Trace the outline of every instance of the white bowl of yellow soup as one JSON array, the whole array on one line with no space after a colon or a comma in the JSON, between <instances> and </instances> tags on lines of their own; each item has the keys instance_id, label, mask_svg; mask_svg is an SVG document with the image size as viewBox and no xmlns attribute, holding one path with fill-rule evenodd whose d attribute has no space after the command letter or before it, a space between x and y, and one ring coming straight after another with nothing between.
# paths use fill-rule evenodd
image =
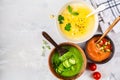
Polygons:
<instances>
[{"instance_id":1,"label":"white bowl of yellow soup","mask_svg":"<svg viewBox=\"0 0 120 80\"><path fill-rule=\"evenodd\" d=\"M97 31L98 25L98 18L97 14L95 14L87 18L86 16L90 13L95 10L93 7L86 2L84 1L71 1L73 2L69 2L62 7L58 14L57 19L57 23L58 29L61 35L67 40L73 42L79 43L84 42L91 38L95 33Z\"/></svg>"}]
</instances>

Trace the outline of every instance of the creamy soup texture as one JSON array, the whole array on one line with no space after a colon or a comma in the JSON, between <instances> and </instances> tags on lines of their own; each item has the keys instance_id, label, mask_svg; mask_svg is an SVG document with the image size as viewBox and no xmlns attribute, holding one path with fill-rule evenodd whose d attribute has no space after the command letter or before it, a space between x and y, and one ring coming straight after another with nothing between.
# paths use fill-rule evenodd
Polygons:
<instances>
[{"instance_id":1,"label":"creamy soup texture","mask_svg":"<svg viewBox=\"0 0 120 80\"><path fill-rule=\"evenodd\" d=\"M75 3L72 4L71 2L71 4L66 6L65 8L61 10L60 15L58 17L59 26L62 33L65 37L70 39L73 40L82 40L86 39L89 35L90 34L92 33L94 28L95 22L95 16L93 15L87 18L85 17L91 12L92 12L91 8L85 4Z\"/></svg>"}]
</instances>

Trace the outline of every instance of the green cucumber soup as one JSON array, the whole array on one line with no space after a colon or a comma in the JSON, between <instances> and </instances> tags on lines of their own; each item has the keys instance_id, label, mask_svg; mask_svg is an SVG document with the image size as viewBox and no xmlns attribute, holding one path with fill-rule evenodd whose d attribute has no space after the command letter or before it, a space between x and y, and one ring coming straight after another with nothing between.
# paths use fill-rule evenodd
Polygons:
<instances>
[{"instance_id":1,"label":"green cucumber soup","mask_svg":"<svg viewBox=\"0 0 120 80\"><path fill-rule=\"evenodd\" d=\"M57 51L55 51L51 59L52 65L54 69L54 71L60 75L60 76L67 77L71 77L76 75L79 74L79 73L82 68L84 61L81 53L80 50L79 51L76 47L67 45L62 47L68 50L68 52L67 52L61 56L60 55Z\"/></svg>"}]
</instances>

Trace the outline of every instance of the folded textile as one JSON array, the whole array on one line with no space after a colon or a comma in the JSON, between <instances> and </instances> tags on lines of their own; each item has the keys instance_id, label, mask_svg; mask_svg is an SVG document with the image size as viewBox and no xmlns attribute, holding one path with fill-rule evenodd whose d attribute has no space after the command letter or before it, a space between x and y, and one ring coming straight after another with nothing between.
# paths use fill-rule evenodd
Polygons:
<instances>
[{"instance_id":1,"label":"folded textile","mask_svg":"<svg viewBox=\"0 0 120 80\"><path fill-rule=\"evenodd\" d=\"M103 32L108 28L110 24L112 24L113 21L119 16L120 16L120 0L90 0L91 4L96 8L101 5L104 4L106 6L105 10L104 10L100 12L99 12L98 16L99 14L99 20L100 26ZM119 33L120 31L120 22L118 22L113 29L113 30L115 33Z\"/></svg>"}]
</instances>

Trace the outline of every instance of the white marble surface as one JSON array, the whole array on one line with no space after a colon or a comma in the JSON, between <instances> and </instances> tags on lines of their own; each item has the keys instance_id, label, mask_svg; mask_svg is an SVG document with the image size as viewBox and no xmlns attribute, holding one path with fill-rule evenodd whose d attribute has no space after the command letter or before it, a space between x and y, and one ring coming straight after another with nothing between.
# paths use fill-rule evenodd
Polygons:
<instances>
[{"instance_id":1,"label":"white marble surface","mask_svg":"<svg viewBox=\"0 0 120 80\"><path fill-rule=\"evenodd\" d=\"M57 13L62 5L71 0L0 0L0 80L57 80L57 78L52 75L48 67L48 58L49 52L52 50L46 50L45 55L46 56L42 56L42 40L44 39L41 34L42 31L45 31L49 33L57 43L60 43L67 40L63 39L57 31L55 19L50 19L50 15L52 14L57 15ZM120 63L120 36L119 34L114 34L114 36L110 36L113 38L116 48L116 51L114 56L111 61L105 64L99 65L97 71L101 72L102 76L101 80L120 80L120 67L119 69ZM86 70L85 73L77 80L93 80L93 78L91 78L91 72ZM54 47L50 44L51 48L53 48ZM81 44L79 45L85 45L83 44L85 43Z\"/></svg>"}]
</instances>

